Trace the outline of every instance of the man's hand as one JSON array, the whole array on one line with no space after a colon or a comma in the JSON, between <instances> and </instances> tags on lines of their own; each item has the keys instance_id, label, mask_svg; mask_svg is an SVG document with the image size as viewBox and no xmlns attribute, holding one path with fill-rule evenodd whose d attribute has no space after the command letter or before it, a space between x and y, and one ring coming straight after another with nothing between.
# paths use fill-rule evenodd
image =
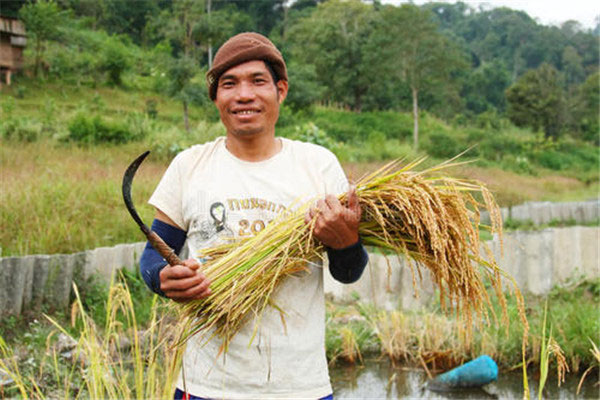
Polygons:
<instances>
[{"instance_id":1,"label":"man's hand","mask_svg":"<svg viewBox=\"0 0 600 400\"><path fill-rule=\"evenodd\" d=\"M346 206L341 204L337 197L332 195L328 195L323 199L317 201L316 205L310 208L305 216L305 222L310 223L313 218L316 218L313 234L318 239L325 245L333 249L341 249L357 243L359 239L358 228L361 215L361 211L357 195L353 186L348 193Z\"/></svg>"},{"instance_id":2,"label":"man's hand","mask_svg":"<svg viewBox=\"0 0 600 400\"><path fill-rule=\"evenodd\" d=\"M161 289L167 297L179 302L185 302L190 300L199 299L209 296L212 293L209 287L210 282L203 273L199 271L200 265L195 259L188 259L184 261L184 265L167 266L161 270L160 275Z\"/></svg>"}]
</instances>

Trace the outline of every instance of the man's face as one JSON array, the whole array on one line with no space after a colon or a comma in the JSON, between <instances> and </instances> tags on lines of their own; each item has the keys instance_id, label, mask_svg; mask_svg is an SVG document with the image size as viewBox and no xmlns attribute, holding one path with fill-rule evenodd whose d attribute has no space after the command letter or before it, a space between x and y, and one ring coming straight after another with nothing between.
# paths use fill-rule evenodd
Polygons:
<instances>
[{"instance_id":1,"label":"man's face","mask_svg":"<svg viewBox=\"0 0 600 400\"><path fill-rule=\"evenodd\" d=\"M243 63L231 68L222 74L218 82L215 104L219 111L221 119L226 128L228 134L243 136L274 132L274 128L279 115L279 105L286 97L288 86L286 81L281 80L275 83L264 62L259 60Z\"/></svg>"}]
</instances>

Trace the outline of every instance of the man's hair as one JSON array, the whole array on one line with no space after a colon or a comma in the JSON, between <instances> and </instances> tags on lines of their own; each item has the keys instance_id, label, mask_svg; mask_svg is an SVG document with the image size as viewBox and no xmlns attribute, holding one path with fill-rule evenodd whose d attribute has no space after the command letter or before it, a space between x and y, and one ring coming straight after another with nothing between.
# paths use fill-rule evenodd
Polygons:
<instances>
[{"instance_id":1,"label":"man's hair","mask_svg":"<svg viewBox=\"0 0 600 400\"><path fill-rule=\"evenodd\" d=\"M213 65L206 75L208 90L210 98L215 101L219 78L224 72L235 66L249 61L258 60L264 60L268 70L272 70L275 83L281 80L287 81L287 71L285 62L280 52L270 40L264 36L257 33L249 32L245 32L232 37L222 45L215 55Z\"/></svg>"},{"instance_id":2,"label":"man's hair","mask_svg":"<svg viewBox=\"0 0 600 400\"><path fill-rule=\"evenodd\" d=\"M280 80L272 66L270 62L265 60L263 60L264 63L267 69L275 84Z\"/></svg>"}]
</instances>

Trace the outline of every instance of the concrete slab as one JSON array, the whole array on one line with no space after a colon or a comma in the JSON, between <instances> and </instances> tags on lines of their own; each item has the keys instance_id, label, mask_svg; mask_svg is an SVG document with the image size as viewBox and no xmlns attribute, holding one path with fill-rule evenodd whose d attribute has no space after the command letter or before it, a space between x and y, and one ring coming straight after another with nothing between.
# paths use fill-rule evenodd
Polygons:
<instances>
[{"instance_id":1,"label":"concrete slab","mask_svg":"<svg viewBox=\"0 0 600 400\"><path fill-rule=\"evenodd\" d=\"M36 255L34 260L33 271L32 291L31 296L31 308L37 311L41 310L43 305L46 292L46 283L48 279L49 265L51 256L45 255Z\"/></svg>"},{"instance_id":2,"label":"concrete slab","mask_svg":"<svg viewBox=\"0 0 600 400\"><path fill-rule=\"evenodd\" d=\"M518 287L522 290L526 287L527 275L524 262L525 253L522 241L522 234L519 232L512 232L504 235L504 257L497 257L496 260L501 269L508 273L515 281ZM507 279L503 279L503 285L506 286L512 287L512 282ZM499 243L498 245L498 254L499 252Z\"/></svg>"},{"instance_id":3,"label":"concrete slab","mask_svg":"<svg viewBox=\"0 0 600 400\"><path fill-rule=\"evenodd\" d=\"M24 275L22 284L23 289L22 298L22 307L21 312L29 311L31 308L32 299L33 283L33 270L36 256L26 256L21 258L21 264L20 268L24 268Z\"/></svg>"},{"instance_id":4,"label":"concrete slab","mask_svg":"<svg viewBox=\"0 0 600 400\"><path fill-rule=\"evenodd\" d=\"M582 256L580 234L581 230L577 227L569 227L567 228L558 228L552 230L552 248L552 255L554 267L554 283L558 285L566 283L570 279L577 278L583 273L582 264Z\"/></svg>"},{"instance_id":5,"label":"concrete slab","mask_svg":"<svg viewBox=\"0 0 600 400\"><path fill-rule=\"evenodd\" d=\"M46 282L44 288L44 301L50 309L63 310L69 306L73 280L73 274L75 266L75 256L68 254L61 254L51 256L48 261L48 273Z\"/></svg>"},{"instance_id":6,"label":"concrete slab","mask_svg":"<svg viewBox=\"0 0 600 400\"><path fill-rule=\"evenodd\" d=\"M530 219L535 223L533 224L539 225L546 224L550 222L552 218L551 207L552 202L536 202L534 203L530 203Z\"/></svg>"},{"instance_id":7,"label":"concrete slab","mask_svg":"<svg viewBox=\"0 0 600 400\"><path fill-rule=\"evenodd\" d=\"M580 231L581 261L584 275L589 278L596 278L600 276L600 228L596 227L577 227Z\"/></svg>"},{"instance_id":8,"label":"concrete slab","mask_svg":"<svg viewBox=\"0 0 600 400\"><path fill-rule=\"evenodd\" d=\"M511 209L510 216L511 214L511 219L515 220L524 221L530 219L529 204L530 203L526 203L521 205L513 206Z\"/></svg>"},{"instance_id":9,"label":"concrete slab","mask_svg":"<svg viewBox=\"0 0 600 400\"><path fill-rule=\"evenodd\" d=\"M21 312L23 293L23 289L21 285L22 278L19 273L20 269L19 267L20 261L20 257L9 257L0 259L0 285L3 289L0 293L0 315L19 315Z\"/></svg>"},{"instance_id":10,"label":"concrete slab","mask_svg":"<svg viewBox=\"0 0 600 400\"><path fill-rule=\"evenodd\" d=\"M521 236L525 254L525 268L527 272L527 288L529 292L538 295L544 294L549 292L553 286L553 270L554 268L552 260L552 229L547 229L540 232L527 232Z\"/></svg>"}]
</instances>

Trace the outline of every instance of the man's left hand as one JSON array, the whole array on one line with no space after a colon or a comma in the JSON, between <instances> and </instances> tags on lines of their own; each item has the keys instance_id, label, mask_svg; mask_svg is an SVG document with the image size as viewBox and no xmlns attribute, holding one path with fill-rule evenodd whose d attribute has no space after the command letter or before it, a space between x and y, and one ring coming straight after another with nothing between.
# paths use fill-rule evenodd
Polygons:
<instances>
[{"instance_id":1,"label":"man's left hand","mask_svg":"<svg viewBox=\"0 0 600 400\"><path fill-rule=\"evenodd\" d=\"M328 195L323 199L318 200L315 206L311 207L307 212L305 216L305 222L310 223L313 218L316 218L313 234L318 239L325 245L333 249L341 249L356 244L359 239L358 228L361 215L361 210L356 192L354 186L348 191L347 201L347 205L343 205L336 196Z\"/></svg>"}]
</instances>

